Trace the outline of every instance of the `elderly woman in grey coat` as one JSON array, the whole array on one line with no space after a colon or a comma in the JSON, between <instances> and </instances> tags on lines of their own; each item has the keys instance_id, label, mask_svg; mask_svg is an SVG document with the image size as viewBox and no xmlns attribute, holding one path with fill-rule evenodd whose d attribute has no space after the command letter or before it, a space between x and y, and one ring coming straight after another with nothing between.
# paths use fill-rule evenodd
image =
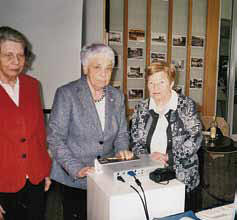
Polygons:
<instances>
[{"instance_id":1,"label":"elderly woman in grey coat","mask_svg":"<svg viewBox=\"0 0 239 220\"><path fill-rule=\"evenodd\" d=\"M115 55L111 48L103 44L93 44L83 48L81 52L81 60L83 68L83 73L81 79L72 82L57 89L49 121L48 132L48 141L50 150L53 156L53 166L51 176L52 179L61 184L63 200L64 220L82 219L86 219L86 190L87 186L86 177L88 173L93 171L94 161L96 157L109 157L116 156L123 159L131 159L132 153L128 151L129 141L125 112L124 95L118 90L109 85L114 64Z\"/></svg>"},{"instance_id":2,"label":"elderly woman in grey coat","mask_svg":"<svg viewBox=\"0 0 239 220\"><path fill-rule=\"evenodd\" d=\"M151 64L148 68L147 77L147 84L150 98L143 101L136 106L132 118L131 136L132 140L132 147L134 154L138 155L143 154L150 154L153 159L162 161L165 164L171 166L175 170L177 179L186 184L186 210L195 209L195 197L199 183L199 162L197 152L200 147L202 136L201 130L202 128L196 108L195 102L190 98L183 95L178 95L173 89L175 78L175 69L164 62Z\"/></svg>"}]
</instances>

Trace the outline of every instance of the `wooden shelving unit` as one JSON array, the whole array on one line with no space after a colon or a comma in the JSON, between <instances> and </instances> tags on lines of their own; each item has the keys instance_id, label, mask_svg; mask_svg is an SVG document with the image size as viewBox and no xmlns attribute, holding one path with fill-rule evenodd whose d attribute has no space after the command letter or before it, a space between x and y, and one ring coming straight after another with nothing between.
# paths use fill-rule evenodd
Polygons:
<instances>
[{"instance_id":1,"label":"wooden shelving unit","mask_svg":"<svg viewBox=\"0 0 239 220\"><path fill-rule=\"evenodd\" d=\"M135 71L141 71L144 66L143 72L151 61L151 56L152 50L156 50L160 54L162 50L165 55L165 60L170 63L174 61L181 63L177 63L181 69L178 74L180 78L179 80L183 89L184 94L193 98L198 103L199 109L203 115L213 115L215 110L215 93L216 87L217 65L218 26L220 6L220 0L200 0L200 2L196 2L197 0L134 0L111 0L110 3L114 11L110 11L110 19L118 19L116 10L118 5L123 11L122 22L117 21L112 23L122 24L122 27L114 25L110 26L110 32L122 30L122 44L112 44L112 47L118 51L122 60L122 64L121 68L117 70L118 80L121 81L121 88L126 97L127 114L131 114L133 109L132 103L136 103L139 99L129 102L128 91L134 84L137 89L141 85L144 92L144 98L148 97L145 78L138 78L133 79L128 77L129 66L135 68ZM161 34L162 30L161 26L166 27L167 32L163 31L167 39L167 43L165 46L152 44L152 35L153 29ZM132 25L136 28L141 29L144 34L144 41L129 42L129 30ZM143 48L143 59L132 61L132 59L128 59L128 48L132 48L135 43L135 47ZM163 13L165 19L160 19L159 26L155 27L155 22L151 19L155 19L155 10L161 17ZM175 36L181 36L185 41L185 45L181 46L175 45ZM192 40L193 35L204 43L202 47L196 45ZM200 9L203 15L208 15L202 20L198 20L201 26L193 25L200 17ZM145 8L145 13L139 14L136 9L140 6L136 4L141 4L140 9ZM186 22L175 23L186 17L187 16ZM196 61L196 67L192 63L192 56ZM142 28L142 20L145 15L144 28ZM136 7L135 10L132 10L132 5ZM200 68L197 68L197 61L199 64ZM187 31L179 32L182 29ZM181 8L178 9L179 2ZM194 7L199 7L199 11ZM177 26L182 25L181 29ZM187 15L183 14L185 10ZM154 10L154 16L152 13Z\"/></svg>"}]
</instances>

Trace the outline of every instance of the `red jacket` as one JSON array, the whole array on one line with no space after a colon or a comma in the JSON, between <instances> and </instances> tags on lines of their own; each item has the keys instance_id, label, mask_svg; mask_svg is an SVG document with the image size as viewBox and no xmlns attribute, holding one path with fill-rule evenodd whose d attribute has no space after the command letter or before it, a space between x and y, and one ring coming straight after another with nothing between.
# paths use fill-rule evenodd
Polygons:
<instances>
[{"instance_id":1,"label":"red jacket","mask_svg":"<svg viewBox=\"0 0 239 220\"><path fill-rule=\"evenodd\" d=\"M39 85L38 81L31 77L23 74L19 75L19 108L15 104L2 87L0 85L0 192L16 192L25 186L26 178L27 174L31 183L37 184L46 177L49 176L51 164L51 160L47 151L46 144L46 133L44 123L44 119L40 97L39 92Z\"/></svg>"}]
</instances>

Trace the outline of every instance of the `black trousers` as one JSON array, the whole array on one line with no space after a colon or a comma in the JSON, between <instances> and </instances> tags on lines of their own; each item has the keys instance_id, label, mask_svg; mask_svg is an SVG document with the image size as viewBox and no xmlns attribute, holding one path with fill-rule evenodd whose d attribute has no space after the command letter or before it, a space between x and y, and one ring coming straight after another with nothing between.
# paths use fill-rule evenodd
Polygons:
<instances>
[{"instance_id":1,"label":"black trousers","mask_svg":"<svg viewBox=\"0 0 239 220\"><path fill-rule=\"evenodd\" d=\"M16 220L20 219L29 220L43 220L44 218L44 213L45 209L44 205L45 201L44 194L44 184L45 182L43 181L37 185L35 185L31 184L29 180L27 180L25 186L19 191L15 193L6 193L0 192L0 204L6 212L4 216L4 220Z\"/></svg>"},{"instance_id":2,"label":"black trousers","mask_svg":"<svg viewBox=\"0 0 239 220\"><path fill-rule=\"evenodd\" d=\"M201 210L202 208L202 198L201 191L201 187L200 185L198 186L193 190L189 192L186 192L185 195L185 211L187 211L191 210L195 212L197 212Z\"/></svg>"},{"instance_id":3,"label":"black trousers","mask_svg":"<svg viewBox=\"0 0 239 220\"><path fill-rule=\"evenodd\" d=\"M87 220L87 191L82 189L70 187L62 184L60 184L61 194L62 194L63 212L64 220Z\"/></svg>"}]
</instances>

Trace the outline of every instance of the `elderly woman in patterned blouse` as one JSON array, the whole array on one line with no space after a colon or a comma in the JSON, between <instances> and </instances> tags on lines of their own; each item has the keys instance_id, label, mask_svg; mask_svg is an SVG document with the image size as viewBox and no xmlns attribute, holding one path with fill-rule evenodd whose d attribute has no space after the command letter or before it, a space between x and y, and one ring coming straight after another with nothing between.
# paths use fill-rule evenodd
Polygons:
<instances>
[{"instance_id":1,"label":"elderly woman in patterned blouse","mask_svg":"<svg viewBox=\"0 0 239 220\"><path fill-rule=\"evenodd\" d=\"M176 178L186 184L186 189L185 210L196 210L195 197L199 191L198 186L200 181L199 174L199 162L197 152L199 150L202 139L202 128L198 114L196 110L196 103L190 98L176 93L173 89L176 74L175 69L164 62L154 63L149 66L147 72L147 85L150 98L142 101L135 108L132 119L131 133L132 145L132 150L135 155L146 154L150 154L153 159L162 161L166 165L172 166L176 173Z\"/></svg>"}]
</instances>

